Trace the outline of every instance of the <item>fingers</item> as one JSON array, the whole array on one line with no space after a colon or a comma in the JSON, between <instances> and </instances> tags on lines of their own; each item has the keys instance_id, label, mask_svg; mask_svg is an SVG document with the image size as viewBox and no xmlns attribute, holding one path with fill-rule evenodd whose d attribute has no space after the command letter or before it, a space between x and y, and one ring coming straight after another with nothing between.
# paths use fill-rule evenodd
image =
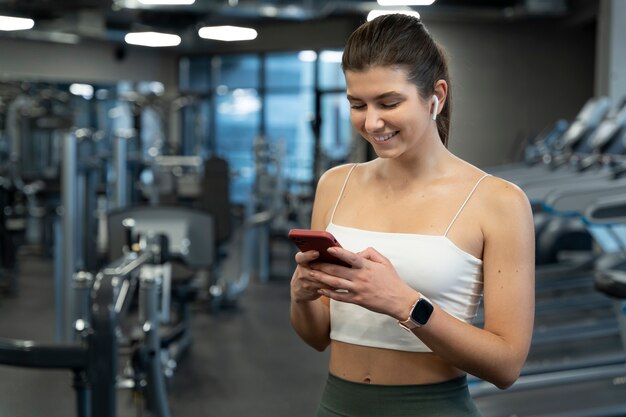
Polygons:
<instances>
[{"instance_id":1,"label":"fingers","mask_svg":"<svg viewBox=\"0 0 626 417\"><path fill-rule=\"evenodd\" d=\"M389 260L388 259L373 248L372 247L368 247L368 248L358 253L358 255L362 256L364 258L373 262L385 264L389 264Z\"/></svg>"},{"instance_id":2,"label":"fingers","mask_svg":"<svg viewBox=\"0 0 626 417\"><path fill-rule=\"evenodd\" d=\"M362 257L358 255L343 248L337 247L332 247L327 250L329 254L343 261L352 266L352 268L363 268L363 261Z\"/></svg>"},{"instance_id":3,"label":"fingers","mask_svg":"<svg viewBox=\"0 0 626 417\"><path fill-rule=\"evenodd\" d=\"M347 302L353 302L354 295L347 290L341 289L321 289L317 292L320 294L336 301Z\"/></svg>"},{"instance_id":4,"label":"fingers","mask_svg":"<svg viewBox=\"0 0 626 417\"><path fill-rule=\"evenodd\" d=\"M315 272L305 267L298 266L291 282L291 293L293 298L296 302L311 301L320 297L320 290L330 289L318 280L314 278Z\"/></svg>"},{"instance_id":5,"label":"fingers","mask_svg":"<svg viewBox=\"0 0 626 417\"><path fill-rule=\"evenodd\" d=\"M330 288L319 281L306 278L301 278L299 285L300 289L308 293L317 294L321 290L333 290L333 288Z\"/></svg>"},{"instance_id":6,"label":"fingers","mask_svg":"<svg viewBox=\"0 0 626 417\"><path fill-rule=\"evenodd\" d=\"M339 290L344 291L350 291L353 286L352 282L348 279L343 278L332 275L327 274L320 270L311 271L309 279L319 283L321 289L325 289L337 291Z\"/></svg>"},{"instance_id":7,"label":"fingers","mask_svg":"<svg viewBox=\"0 0 626 417\"><path fill-rule=\"evenodd\" d=\"M389 260L384 256L373 248L369 247L361 252L355 253L349 251L343 248L334 247L327 250L332 255L340 259L349 264L354 268L365 268L365 260L388 265L390 264Z\"/></svg>"},{"instance_id":8,"label":"fingers","mask_svg":"<svg viewBox=\"0 0 626 417\"><path fill-rule=\"evenodd\" d=\"M319 257L319 252L315 251L308 251L306 252L299 252L295 255L295 259L296 263L303 265L305 265L315 260Z\"/></svg>"}]
</instances>

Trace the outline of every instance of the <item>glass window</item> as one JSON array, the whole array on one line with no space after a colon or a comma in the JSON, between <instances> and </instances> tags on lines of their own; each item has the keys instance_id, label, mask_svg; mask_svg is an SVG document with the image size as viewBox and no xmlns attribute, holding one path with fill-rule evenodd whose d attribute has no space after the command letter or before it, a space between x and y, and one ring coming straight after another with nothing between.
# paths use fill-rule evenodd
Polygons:
<instances>
[{"instance_id":1,"label":"glass window","mask_svg":"<svg viewBox=\"0 0 626 417\"><path fill-rule=\"evenodd\" d=\"M322 167L328 168L346 160L350 152L351 136L351 126L349 114L349 105L344 93L327 93L322 96L321 148L324 160Z\"/></svg>"},{"instance_id":2,"label":"glass window","mask_svg":"<svg viewBox=\"0 0 626 417\"><path fill-rule=\"evenodd\" d=\"M277 88L312 88L314 84L314 62L307 58L308 54L296 53L271 53L266 56L266 86L268 89ZM312 50L308 52L315 54Z\"/></svg>"},{"instance_id":3,"label":"glass window","mask_svg":"<svg viewBox=\"0 0 626 417\"><path fill-rule=\"evenodd\" d=\"M212 83L213 87L225 86L229 88L259 88L260 58L256 55L224 55L222 56L216 56L211 58L211 65Z\"/></svg>"},{"instance_id":4,"label":"glass window","mask_svg":"<svg viewBox=\"0 0 626 417\"><path fill-rule=\"evenodd\" d=\"M182 153L206 156L213 152L229 161L231 168L231 198L234 203L245 204L250 200L256 178L255 145L264 143L276 153L271 155L272 163L279 162L281 176L290 190L309 188L314 177L314 152L315 140L312 126L315 116L316 88L321 91L320 167L324 169L345 161L350 153L351 135L348 104L345 98L345 81L341 68L342 50L325 50L318 53L311 51L278 52L264 54L240 54L185 58L180 61L180 90L209 92L211 97L200 104L182 111ZM264 133L264 141L258 142L260 133ZM263 73L265 80L259 79Z\"/></svg>"},{"instance_id":5,"label":"glass window","mask_svg":"<svg viewBox=\"0 0 626 417\"><path fill-rule=\"evenodd\" d=\"M184 107L181 110L181 132L182 142L180 151L184 155L194 155L199 156L205 159L209 157L210 146L209 142L210 122L210 103L208 99L204 99Z\"/></svg>"},{"instance_id":6,"label":"glass window","mask_svg":"<svg viewBox=\"0 0 626 417\"><path fill-rule=\"evenodd\" d=\"M188 57L180 59L179 64L179 87L181 91L206 92L210 89L210 59L206 57L196 57L186 58Z\"/></svg>"},{"instance_id":7,"label":"glass window","mask_svg":"<svg viewBox=\"0 0 626 417\"><path fill-rule=\"evenodd\" d=\"M257 90L238 88L221 94L216 97L216 117L215 121L216 127L216 154L229 161L231 174L231 200L236 203L245 204L250 200L250 194L254 179L255 166L253 145L255 139L259 133L261 102Z\"/></svg>"},{"instance_id":8,"label":"glass window","mask_svg":"<svg viewBox=\"0 0 626 417\"><path fill-rule=\"evenodd\" d=\"M325 50L320 52L318 57L319 73L319 80L320 88L328 90L345 89L345 79L341 67L342 50Z\"/></svg>"},{"instance_id":9,"label":"glass window","mask_svg":"<svg viewBox=\"0 0 626 417\"><path fill-rule=\"evenodd\" d=\"M311 90L297 94L291 93L268 93L266 99L267 107L265 112L267 136L270 143L277 149L283 151L281 165L282 175L287 180L288 186L296 185L312 181L314 148L314 141L311 123L314 115L314 96Z\"/></svg>"}]
</instances>

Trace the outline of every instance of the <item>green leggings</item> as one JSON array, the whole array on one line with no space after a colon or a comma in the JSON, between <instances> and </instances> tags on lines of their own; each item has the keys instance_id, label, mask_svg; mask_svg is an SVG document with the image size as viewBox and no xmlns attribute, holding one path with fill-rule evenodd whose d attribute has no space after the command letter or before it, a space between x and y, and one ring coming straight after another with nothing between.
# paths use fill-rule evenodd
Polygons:
<instances>
[{"instance_id":1,"label":"green leggings","mask_svg":"<svg viewBox=\"0 0 626 417\"><path fill-rule=\"evenodd\" d=\"M345 380L329 374L318 411L315 417L465 417L481 417L470 396L465 376L441 383L422 385L379 385L358 383Z\"/></svg>"}]
</instances>

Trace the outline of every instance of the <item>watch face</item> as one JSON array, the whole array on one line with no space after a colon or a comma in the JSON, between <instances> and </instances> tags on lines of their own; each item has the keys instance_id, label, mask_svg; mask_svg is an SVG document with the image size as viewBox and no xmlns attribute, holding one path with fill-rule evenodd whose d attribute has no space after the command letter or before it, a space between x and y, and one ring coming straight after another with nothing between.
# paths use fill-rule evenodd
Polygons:
<instances>
[{"instance_id":1,"label":"watch face","mask_svg":"<svg viewBox=\"0 0 626 417\"><path fill-rule=\"evenodd\" d=\"M433 308L432 304L425 299L421 298L417 303L412 311L411 318L420 325L425 325L433 312Z\"/></svg>"}]
</instances>

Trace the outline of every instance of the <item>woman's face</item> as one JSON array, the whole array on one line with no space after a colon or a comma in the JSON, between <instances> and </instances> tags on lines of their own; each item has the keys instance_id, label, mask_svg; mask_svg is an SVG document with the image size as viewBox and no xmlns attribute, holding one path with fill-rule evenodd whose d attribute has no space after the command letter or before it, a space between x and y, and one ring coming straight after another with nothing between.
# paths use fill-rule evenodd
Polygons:
<instances>
[{"instance_id":1,"label":"woman's face","mask_svg":"<svg viewBox=\"0 0 626 417\"><path fill-rule=\"evenodd\" d=\"M350 103L350 114L352 125L373 147L378 156L384 158L392 158L404 154L415 145L420 142L428 130L434 126L436 132L435 122L431 118L431 104L423 100L420 96L416 85L408 81L406 71L400 68L379 66L370 68L364 71L346 71L347 97Z\"/></svg>"}]
</instances>

